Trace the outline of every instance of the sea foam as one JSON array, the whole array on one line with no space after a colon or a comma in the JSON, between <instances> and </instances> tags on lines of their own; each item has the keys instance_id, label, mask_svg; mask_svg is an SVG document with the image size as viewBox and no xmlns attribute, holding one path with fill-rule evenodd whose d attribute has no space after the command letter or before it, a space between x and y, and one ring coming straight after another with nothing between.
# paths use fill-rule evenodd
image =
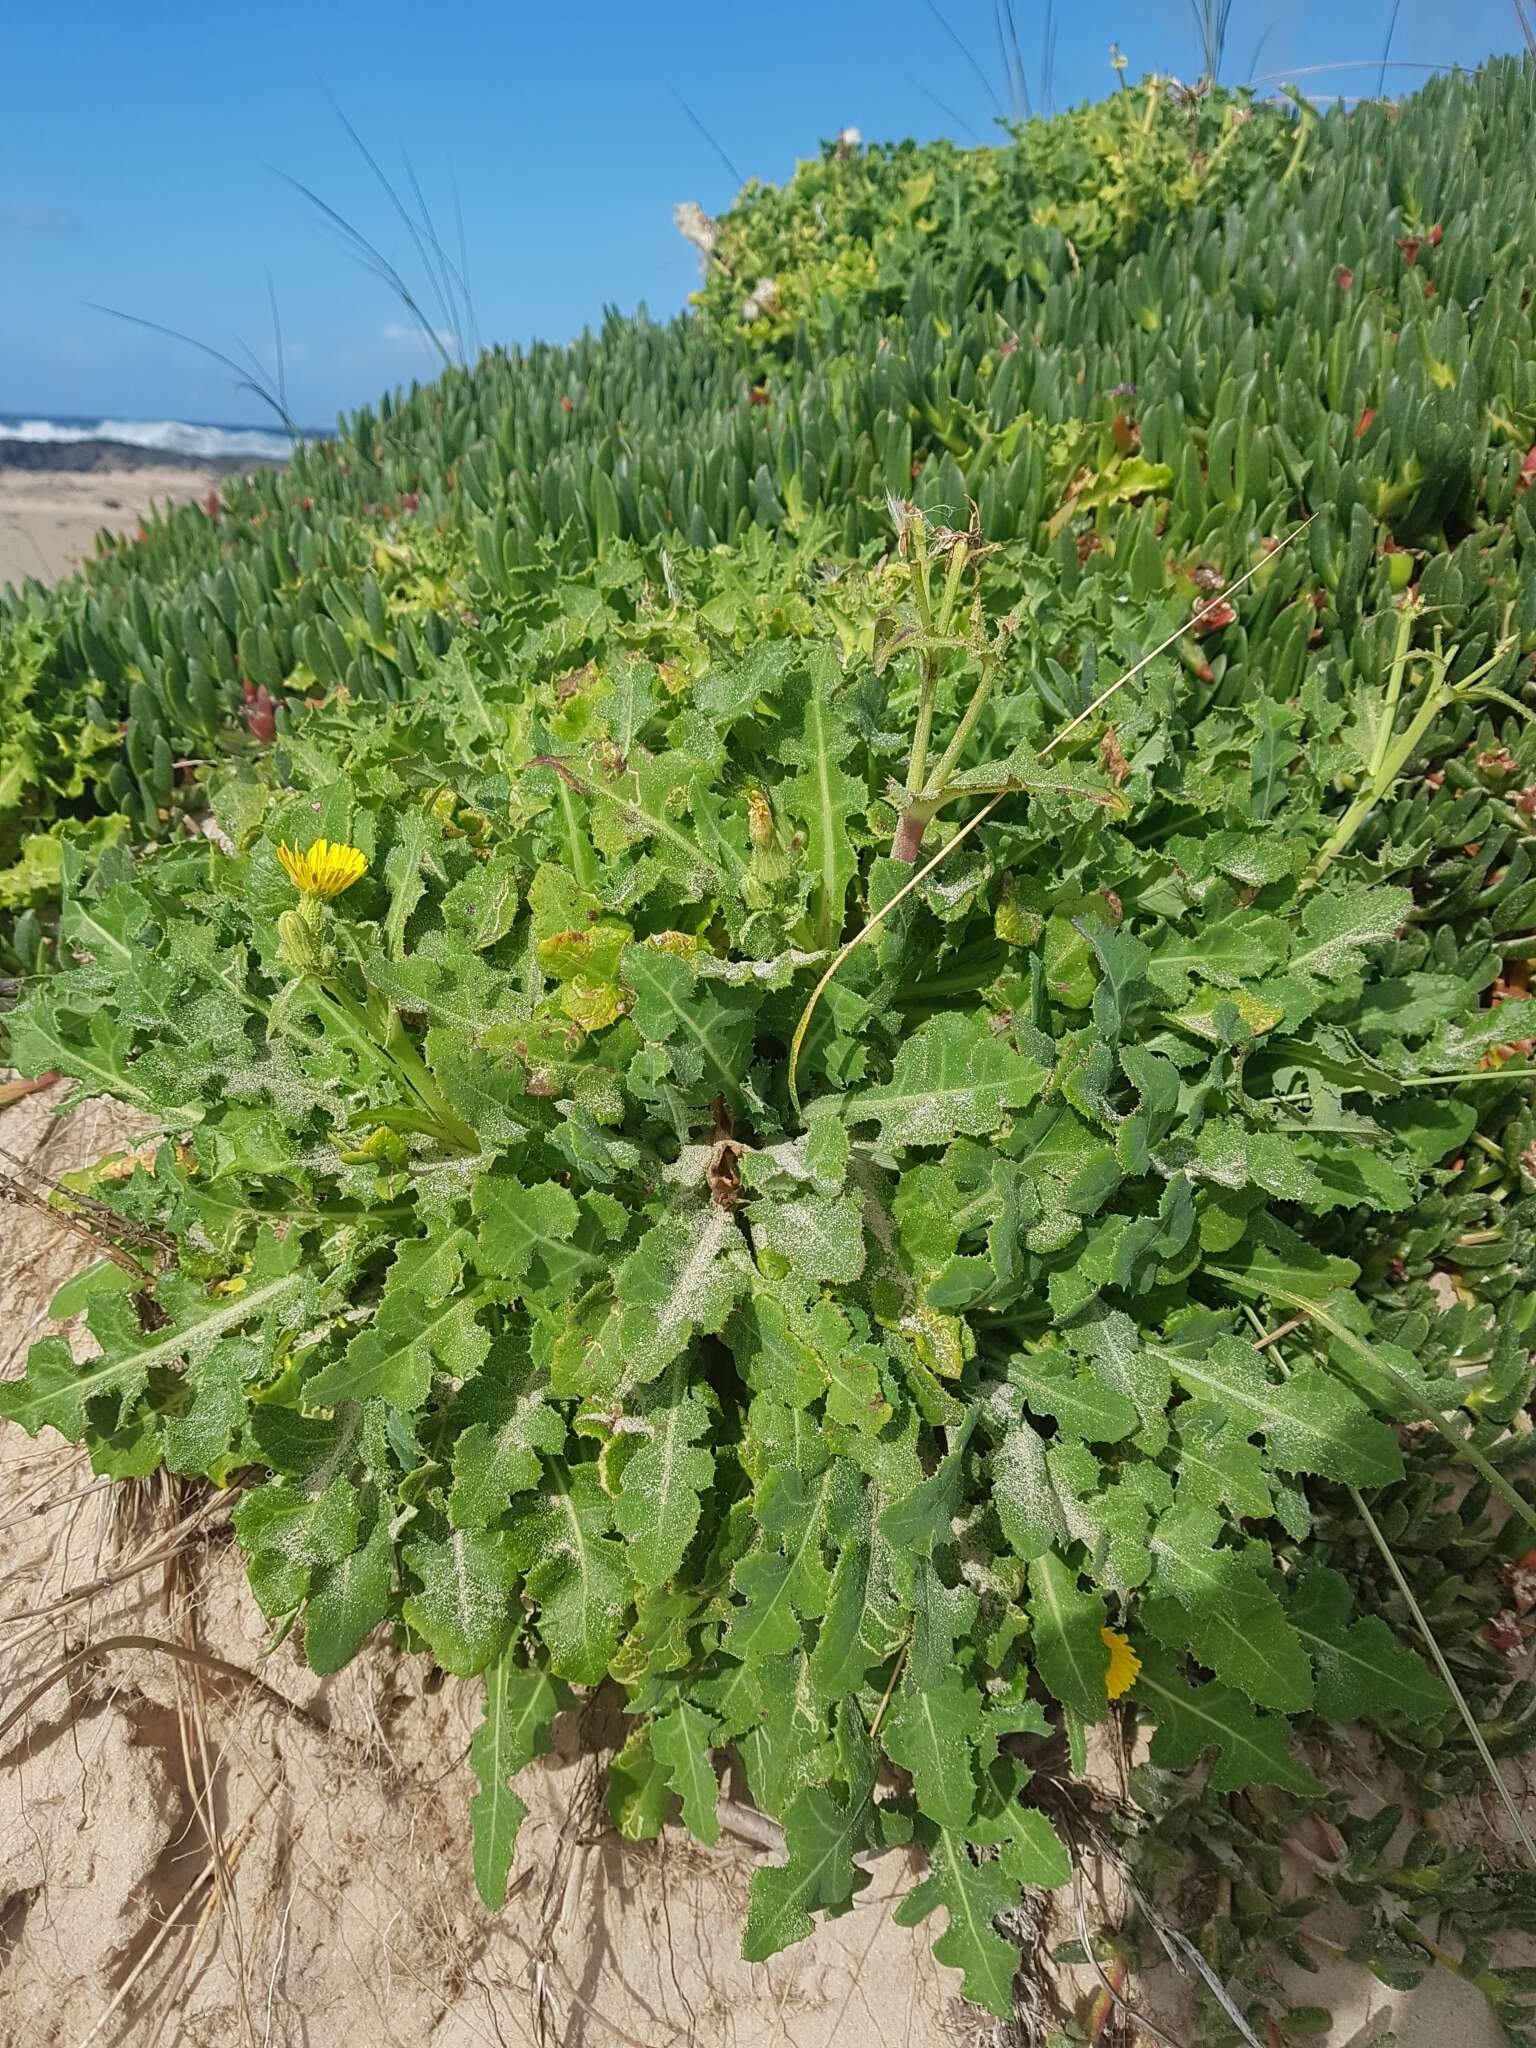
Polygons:
<instances>
[{"instance_id":1,"label":"sea foam","mask_svg":"<svg viewBox=\"0 0 1536 2048\"><path fill-rule=\"evenodd\" d=\"M280 429L243 426L233 427L169 420L141 420L83 417L78 418L28 417L0 414L0 439L53 445L92 440L110 441L142 449L195 458L254 457L285 461L295 446L291 437Z\"/></svg>"}]
</instances>

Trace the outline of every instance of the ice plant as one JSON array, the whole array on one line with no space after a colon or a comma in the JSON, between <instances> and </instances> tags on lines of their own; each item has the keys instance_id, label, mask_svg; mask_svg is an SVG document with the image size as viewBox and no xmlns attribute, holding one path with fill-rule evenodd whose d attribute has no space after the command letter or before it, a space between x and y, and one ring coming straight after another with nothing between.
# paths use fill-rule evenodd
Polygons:
<instances>
[{"instance_id":1,"label":"ice plant","mask_svg":"<svg viewBox=\"0 0 1536 2048\"><path fill-rule=\"evenodd\" d=\"M332 900L354 885L367 872L368 860L359 850L343 842L331 842L322 837L312 842L306 851L301 852L282 842L277 849L277 858L303 897Z\"/></svg>"}]
</instances>

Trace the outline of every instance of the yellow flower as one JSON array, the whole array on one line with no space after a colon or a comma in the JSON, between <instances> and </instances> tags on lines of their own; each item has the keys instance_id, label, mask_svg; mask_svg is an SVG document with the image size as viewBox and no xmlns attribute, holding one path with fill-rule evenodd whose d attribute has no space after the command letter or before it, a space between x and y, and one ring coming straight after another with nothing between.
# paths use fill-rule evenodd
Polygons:
<instances>
[{"instance_id":1,"label":"yellow flower","mask_svg":"<svg viewBox=\"0 0 1536 2048\"><path fill-rule=\"evenodd\" d=\"M349 888L365 874L368 865L366 857L354 847L319 838L304 853L291 848L284 842L277 848L277 857L301 895L318 898L334 898Z\"/></svg>"},{"instance_id":2,"label":"yellow flower","mask_svg":"<svg viewBox=\"0 0 1536 2048\"><path fill-rule=\"evenodd\" d=\"M1106 1697L1111 1700L1117 1699L1131 1689L1142 1669L1141 1661L1125 1634L1105 1626L1101 1631L1101 1637L1109 1652L1109 1662L1105 1681Z\"/></svg>"}]
</instances>

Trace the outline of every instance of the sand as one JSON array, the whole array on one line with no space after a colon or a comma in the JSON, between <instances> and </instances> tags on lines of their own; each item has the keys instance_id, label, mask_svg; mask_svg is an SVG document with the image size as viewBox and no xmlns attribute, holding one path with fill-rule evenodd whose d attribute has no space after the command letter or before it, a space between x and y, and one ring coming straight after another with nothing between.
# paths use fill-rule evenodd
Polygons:
<instances>
[{"instance_id":1,"label":"sand","mask_svg":"<svg viewBox=\"0 0 1536 2048\"><path fill-rule=\"evenodd\" d=\"M152 504L200 500L221 481L212 471L170 466L141 466L76 472L54 469L32 471L0 465L0 587L32 577L49 584L70 573L94 552L97 531L127 532L137 529L142 511Z\"/></svg>"},{"instance_id":2,"label":"sand","mask_svg":"<svg viewBox=\"0 0 1536 2048\"><path fill-rule=\"evenodd\" d=\"M600 1766L623 1726L605 1693L560 1723L558 1754L518 1780L528 1806L509 1905L491 1916L474 1894L465 1844L475 1692L376 1637L347 1671L319 1680L287 1643L272 1650L229 1537L230 1497L163 1477L108 1489L70 1446L0 1424L0 2048L488 2048L1040 2048L1056 2013L1088 2014L1088 1973L1048 1970L1045 1952L1074 1933L1071 1895L1054 1893L1014 1928L1024 1954L1027 2007L1001 2026L960 2001L958 1976L934 1962L928 1929L901 1930L891 1917L916 1872L905 1852L879 1859L857 1908L763 1967L739 1960L739 1931L751 1874L772 1850L731 1832L708 1850L674 1827L650 1844L621 1841L600 1804ZM1288 2000L1332 2011L1326 2048L1362 2048L1390 2031L1401 2048L1496 2048L1500 2034L1476 1989L1441 1970L1399 1995L1354 1965L1332 1961L1317 1975L1286 1971ZM19 1371L56 1288L90 1253L50 1215L0 1202L0 1377ZM60 1118L58 1085L0 1109L0 1168L31 1186L132 1144L139 1125L100 1102ZM1162 1969L1126 1990L1175 2045L1203 2038L1187 1988ZM1492 1807L1441 1815L1458 1839L1496 1844ZM1114 1885L1090 1865L1083 1886L1089 1920L1114 1919ZM215 1656L244 1677L114 1639L126 1636ZM1322 1927L1347 1942L1348 1916L1331 1906ZM1110 2027L1103 2043L1151 2042L1152 2036ZM1365 1811L1391 1793L1359 1777ZM1505 1766L1529 1813L1536 1805L1524 1775Z\"/></svg>"}]
</instances>

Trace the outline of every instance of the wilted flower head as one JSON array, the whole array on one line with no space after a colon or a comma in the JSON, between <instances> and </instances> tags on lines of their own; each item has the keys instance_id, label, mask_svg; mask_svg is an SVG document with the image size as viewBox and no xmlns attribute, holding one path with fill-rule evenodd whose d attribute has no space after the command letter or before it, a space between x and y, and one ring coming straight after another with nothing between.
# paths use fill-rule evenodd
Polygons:
<instances>
[{"instance_id":1,"label":"wilted flower head","mask_svg":"<svg viewBox=\"0 0 1536 2048\"><path fill-rule=\"evenodd\" d=\"M755 910L767 908L793 879L793 863L780 838L768 798L761 790L753 788L746 792L751 864L745 887L745 894L749 907Z\"/></svg>"},{"instance_id":2,"label":"wilted flower head","mask_svg":"<svg viewBox=\"0 0 1536 2048\"><path fill-rule=\"evenodd\" d=\"M776 833L772 810L767 798L760 789L751 789L746 792L749 841L754 848L773 847L776 842Z\"/></svg>"},{"instance_id":3,"label":"wilted flower head","mask_svg":"<svg viewBox=\"0 0 1536 2048\"><path fill-rule=\"evenodd\" d=\"M674 222L679 232L699 250L706 263L714 254L718 243L719 235L717 223L697 202L689 201L674 206Z\"/></svg>"},{"instance_id":4,"label":"wilted flower head","mask_svg":"<svg viewBox=\"0 0 1536 2048\"><path fill-rule=\"evenodd\" d=\"M743 320L754 321L760 318L769 318L778 311L780 300L780 289L776 279L770 276L760 278L743 304L742 313Z\"/></svg>"},{"instance_id":5,"label":"wilted flower head","mask_svg":"<svg viewBox=\"0 0 1536 2048\"><path fill-rule=\"evenodd\" d=\"M277 848L277 858L302 896L327 899L337 897L360 879L367 870L368 860L359 850L345 843L334 843L319 837L302 853L283 842Z\"/></svg>"},{"instance_id":6,"label":"wilted flower head","mask_svg":"<svg viewBox=\"0 0 1536 2048\"><path fill-rule=\"evenodd\" d=\"M918 515L916 506L910 501L899 497L887 489L886 496L887 511L897 538L898 552L905 552L908 532L914 520Z\"/></svg>"}]
</instances>

